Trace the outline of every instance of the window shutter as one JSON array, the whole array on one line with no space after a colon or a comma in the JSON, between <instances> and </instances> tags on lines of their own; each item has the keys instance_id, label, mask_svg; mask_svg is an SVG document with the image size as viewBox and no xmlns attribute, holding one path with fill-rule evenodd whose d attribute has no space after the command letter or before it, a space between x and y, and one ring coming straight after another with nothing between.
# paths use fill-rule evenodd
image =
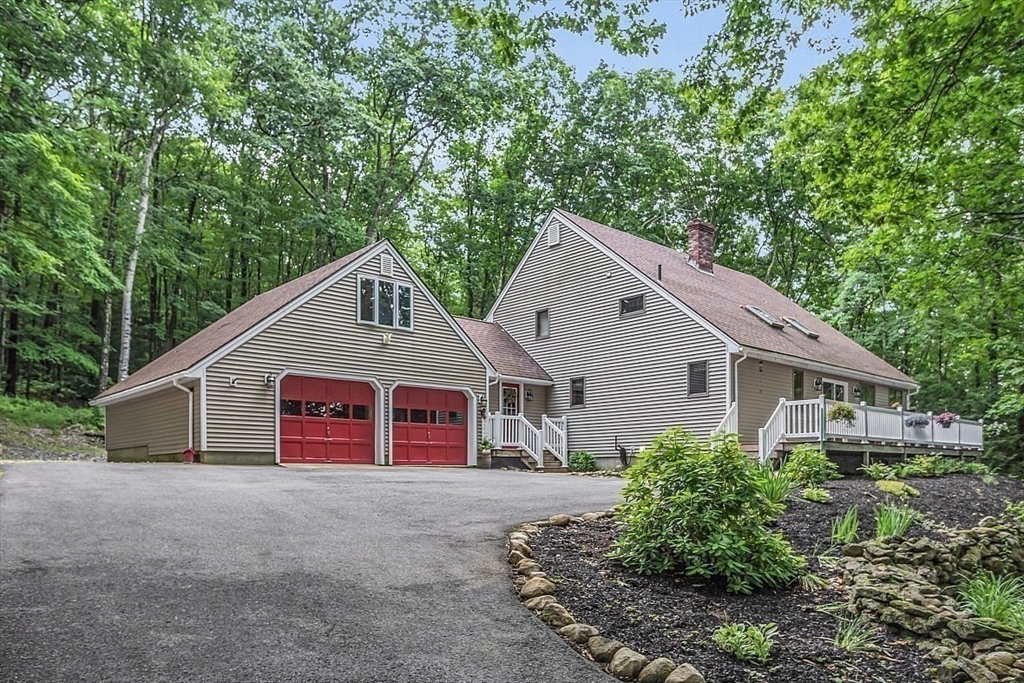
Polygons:
<instances>
[{"instance_id":1,"label":"window shutter","mask_svg":"<svg viewBox=\"0 0 1024 683\"><path fill-rule=\"evenodd\" d=\"M380 274L386 276L391 277L393 274L393 258L390 254L384 253L380 253Z\"/></svg>"},{"instance_id":2,"label":"window shutter","mask_svg":"<svg viewBox=\"0 0 1024 683\"><path fill-rule=\"evenodd\" d=\"M549 225L547 233L548 245L550 247L554 247L560 243L560 223L556 220L552 220Z\"/></svg>"}]
</instances>

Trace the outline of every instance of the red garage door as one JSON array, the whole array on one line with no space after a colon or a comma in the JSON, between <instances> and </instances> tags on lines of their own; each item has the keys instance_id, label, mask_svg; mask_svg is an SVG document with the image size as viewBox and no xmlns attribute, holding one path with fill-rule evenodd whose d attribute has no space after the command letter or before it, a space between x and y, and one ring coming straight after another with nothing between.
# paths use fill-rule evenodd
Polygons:
<instances>
[{"instance_id":1,"label":"red garage door","mask_svg":"<svg viewBox=\"0 0 1024 683\"><path fill-rule=\"evenodd\" d=\"M394 389L392 415L393 420L392 435L393 465L467 465L468 430L467 425L467 397L461 392L399 386Z\"/></svg>"},{"instance_id":2,"label":"red garage door","mask_svg":"<svg viewBox=\"0 0 1024 683\"><path fill-rule=\"evenodd\" d=\"M374 415L375 393L373 387L366 383L289 375L282 380L280 396L280 459L282 463L374 463Z\"/></svg>"}]
</instances>

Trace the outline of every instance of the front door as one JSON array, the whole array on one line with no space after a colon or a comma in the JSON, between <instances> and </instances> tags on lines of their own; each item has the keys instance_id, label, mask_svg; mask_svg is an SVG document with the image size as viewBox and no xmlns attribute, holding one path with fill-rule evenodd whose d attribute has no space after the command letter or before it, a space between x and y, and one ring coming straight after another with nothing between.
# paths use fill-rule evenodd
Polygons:
<instances>
[{"instance_id":1,"label":"front door","mask_svg":"<svg viewBox=\"0 0 1024 683\"><path fill-rule=\"evenodd\" d=\"M502 390L501 411L503 416L509 416L514 417L519 414L519 385L503 383ZM502 423L503 427L502 431L503 445L508 446L514 446L518 444L518 421L514 420L504 420L503 418Z\"/></svg>"}]
</instances>

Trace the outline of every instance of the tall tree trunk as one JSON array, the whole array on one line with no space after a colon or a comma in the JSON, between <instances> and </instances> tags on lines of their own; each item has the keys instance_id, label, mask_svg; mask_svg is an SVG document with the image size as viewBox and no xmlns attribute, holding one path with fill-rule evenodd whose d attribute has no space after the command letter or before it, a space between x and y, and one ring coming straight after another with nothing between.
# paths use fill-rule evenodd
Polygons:
<instances>
[{"instance_id":1,"label":"tall tree trunk","mask_svg":"<svg viewBox=\"0 0 1024 683\"><path fill-rule=\"evenodd\" d=\"M112 292L108 291L104 295L104 307L103 330L100 359L100 372L98 384L98 388L101 393L108 388L109 381L110 359L112 328L112 300L113 296Z\"/></svg>"},{"instance_id":2,"label":"tall tree trunk","mask_svg":"<svg viewBox=\"0 0 1024 683\"><path fill-rule=\"evenodd\" d=\"M118 371L118 381L122 381L128 377L132 334L132 295L136 271L142 240L146 230L146 222L151 192L151 174L154 157L162 140L164 126L161 125L154 129L152 137L144 155L140 180L140 201L134 238L126 269L121 317L121 334Z\"/></svg>"}]
</instances>

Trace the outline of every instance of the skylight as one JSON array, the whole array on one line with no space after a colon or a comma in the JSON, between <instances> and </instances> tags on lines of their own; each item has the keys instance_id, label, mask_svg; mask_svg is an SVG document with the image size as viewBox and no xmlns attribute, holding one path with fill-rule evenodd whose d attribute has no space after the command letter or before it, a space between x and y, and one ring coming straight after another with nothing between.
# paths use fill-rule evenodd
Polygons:
<instances>
[{"instance_id":1,"label":"skylight","mask_svg":"<svg viewBox=\"0 0 1024 683\"><path fill-rule=\"evenodd\" d=\"M819 334L800 321L792 317L784 316L784 320L790 325L807 336L812 339L818 339Z\"/></svg>"},{"instance_id":2,"label":"skylight","mask_svg":"<svg viewBox=\"0 0 1024 683\"><path fill-rule=\"evenodd\" d=\"M781 329L785 327L784 323L757 306L750 305L746 305L745 308L771 327L777 329Z\"/></svg>"}]
</instances>

